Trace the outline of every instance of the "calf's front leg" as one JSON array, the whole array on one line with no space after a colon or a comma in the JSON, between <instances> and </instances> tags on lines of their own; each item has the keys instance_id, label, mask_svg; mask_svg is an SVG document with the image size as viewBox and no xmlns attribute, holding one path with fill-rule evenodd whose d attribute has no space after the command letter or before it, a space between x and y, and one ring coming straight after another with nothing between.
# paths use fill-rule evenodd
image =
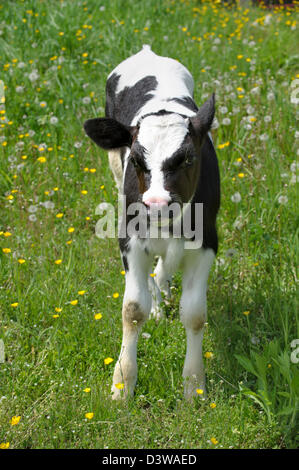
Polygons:
<instances>
[{"instance_id":1,"label":"calf's front leg","mask_svg":"<svg viewBox=\"0 0 299 470\"><path fill-rule=\"evenodd\" d=\"M137 378L137 345L138 339L142 326L148 318L151 307L151 296L148 285L148 280L151 264L151 260L149 256L142 247L140 242L131 240L129 252L125 255L127 263L126 276L126 284L122 310L123 336L120 354L114 370L112 390L112 399L124 398L133 394Z\"/></svg>"},{"instance_id":2,"label":"calf's front leg","mask_svg":"<svg viewBox=\"0 0 299 470\"><path fill-rule=\"evenodd\" d=\"M201 248L199 251L192 250L188 250L185 256L183 268L182 288L182 296L180 302L180 316L186 330L186 337L187 343L186 354L183 371L185 399L190 399L197 394L197 389L201 389L205 394L205 379L204 366L202 356L202 347L204 328L207 316L207 311L206 296L208 276L215 256L213 250Z\"/></svg>"}]
</instances>

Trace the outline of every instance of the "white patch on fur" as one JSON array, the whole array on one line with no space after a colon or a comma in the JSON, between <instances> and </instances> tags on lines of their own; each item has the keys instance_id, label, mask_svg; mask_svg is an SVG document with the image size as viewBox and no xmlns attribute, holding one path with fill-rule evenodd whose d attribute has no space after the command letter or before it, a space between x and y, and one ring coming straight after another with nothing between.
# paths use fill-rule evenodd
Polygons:
<instances>
[{"instance_id":1,"label":"white patch on fur","mask_svg":"<svg viewBox=\"0 0 299 470\"><path fill-rule=\"evenodd\" d=\"M153 197L158 197L169 202L171 199L169 192L164 189L164 176L162 170L163 161L171 157L175 151L179 149L188 132L188 120L179 115L171 114L162 116L149 116L143 119L141 123L138 135L138 141L145 150L145 160L147 168L151 171L151 183L150 187L143 195L143 201Z\"/></svg>"},{"instance_id":2,"label":"white patch on fur","mask_svg":"<svg viewBox=\"0 0 299 470\"><path fill-rule=\"evenodd\" d=\"M171 58L158 56L151 50L149 46L144 46L142 50L127 59L118 65L110 74L108 78L114 73L120 75L116 93L120 92L126 87L132 87L140 80L147 76L154 76L158 83L157 88L150 92L154 97L146 103L130 124L136 125L141 115L155 112L160 109L165 109L172 112L184 114L188 116L194 116L195 112L174 101L167 101L173 98L193 97L194 83L193 78L189 71L181 64L177 61Z\"/></svg>"}]
</instances>

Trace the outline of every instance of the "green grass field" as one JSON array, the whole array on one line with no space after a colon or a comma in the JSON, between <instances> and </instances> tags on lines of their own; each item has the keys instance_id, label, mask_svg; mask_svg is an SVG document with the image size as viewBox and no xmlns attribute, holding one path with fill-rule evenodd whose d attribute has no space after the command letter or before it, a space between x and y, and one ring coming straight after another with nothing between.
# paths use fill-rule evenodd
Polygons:
<instances>
[{"instance_id":1,"label":"green grass field","mask_svg":"<svg viewBox=\"0 0 299 470\"><path fill-rule=\"evenodd\" d=\"M0 4L0 67L5 97L0 104L0 190L1 209L0 230L0 335L5 351L4 362L0 363L0 448L280 448L297 446L298 419L299 373L292 341L299 338L299 330L296 300L297 202L298 106L292 97L298 87L298 30L296 9L242 7L214 2L155 0L143 1L121 0L7 1ZM177 59L190 69L195 81L195 99L199 105L216 90L218 126L213 132L221 172L222 200L218 221L220 248L209 282L208 317L204 346L208 394L190 404L183 400L182 370L185 351L185 333L179 318L180 272L174 278L172 302L166 307L166 319L157 324L152 319L145 324L138 348L139 376L134 399L123 403L110 401L110 390L113 368L119 352L121 339L121 307L124 283L117 239L100 240L95 236L96 206L103 201L117 203L117 192L108 164L107 154L96 147L84 134L82 125L85 119L104 115L106 77L119 62L140 49L143 44L150 44L156 53ZM106 365L104 360L110 357L113 361Z\"/></svg>"}]
</instances>

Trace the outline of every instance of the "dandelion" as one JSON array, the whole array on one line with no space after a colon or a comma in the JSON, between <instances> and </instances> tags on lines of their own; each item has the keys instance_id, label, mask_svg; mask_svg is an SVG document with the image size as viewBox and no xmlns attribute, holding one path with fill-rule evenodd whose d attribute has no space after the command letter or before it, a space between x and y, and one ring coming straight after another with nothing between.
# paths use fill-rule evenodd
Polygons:
<instances>
[{"instance_id":1,"label":"dandelion","mask_svg":"<svg viewBox=\"0 0 299 470\"><path fill-rule=\"evenodd\" d=\"M210 406L211 410L212 409L216 408L216 403L211 403Z\"/></svg>"},{"instance_id":2,"label":"dandelion","mask_svg":"<svg viewBox=\"0 0 299 470\"><path fill-rule=\"evenodd\" d=\"M123 270L119 273L121 273L121 275L125 275L125 270Z\"/></svg>"},{"instance_id":3,"label":"dandelion","mask_svg":"<svg viewBox=\"0 0 299 470\"><path fill-rule=\"evenodd\" d=\"M54 319L59 318L60 315L58 314L53 314L52 316Z\"/></svg>"},{"instance_id":4,"label":"dandelion","mask_svg":"<svg viewBox=\"0 0 299 470\"><path fill-rule=\"evenodd\" d=\"M82 100L83 104L90 104L91 100L92 99L88 96L85 97L84 96Z\"/></svg>"},{"instance_id":5,"label":"dandelion","mask_svg":"<svg viewBox=\"0 0 299 470\"><path fill-rule=\"evenodd\" d=\"M108 365L113 362L113 359L110 357L108 357L104 359L105 366L106 365Z\"/></svg>"},{"instance_id":6,"label":"dandelion","mask_svg":"<svg viewBox=\"0 0 299 470\"><path fill-rule=\"evenodd\" d=\"M64 214L62 213L58 213L57 215L56 213L56 218L62 218Z\"/></svg>"},{"instance_id":7,"label":"dandelion","mask_svg":"<svg viewBox=\"0 0 299 470\"><path fill-rule=\"evenodd\" d=\"M204 390L202 389L196 389L196 393L200 395L203 395L204 394Z\"/></svg>"},{"instance_id":8,"label":"dandelion","mask_svg":"<svg viewBox=\"0 0 299 470\"><path fill-rule=\"evenodd\" d=\"M222 122L223 125L230 125L231 123L231 119L227 117L223 119Z\"/></svg>"},{"instance_id":9,"label":"dandelion","mask_svg":"<svg viewBox=\"0 0 299 470\"><path fill-rule=\"evenodd\" d=\"M85 195L89 192L86 190L81 190L81 194L83 195Z\"/></svg>"},{"instance_id":10,"label":"dandelion","mask_svg":"<svg viewBox=\"0 0 299 470\"><path fill-rule=\"evenodd\" d=\"M245 311L242 313L246 316L248 316L250 313L250 311Z\"/></svg>"},{"instance_id":11,"label":"dandelion","mask_svg":"<svg viewBox=\"0 0 299 470\"><path fill-rule=\"evenodd\" d=\"M2 249L3 253L7 254L11 253L11 249L9 248L4 248Z\"/></svg>"},{"instance_id":12,"label":"dandelion","mask_svg":"<svg viewBox=\"0 0 299 470\"><path fill-rule=\"evenodd\" d=\"M69 227L68 230L69 233L73 233L75 230L75 228L73 227Z\"/></svg>"},{"instance_id":13,"label":"dandelion","mask_svg":"<svg viewBox=\"0 0 299 470\"><path fill-rule=\"evenodd\" d=\"M14 308L18 306L20 304L17 302L12 303L10 304L12 308L13 307Z\"/></svg>"},{"instance_id":14,"label":"dandelion","mask_svg":"<svg viewBox=\"0 0 299 470\"><path fill-rule=\"evenodd\" d=\"M46 157L42 156L40 158L39 156L37 160L41 163L45 163L46 161Z\"/></svg>"},{"instance_id":15,"label":"dandelion","mask_svg":"<svg viewBox=\"0 0 299 470\"><path fill-rule=\"evenodd\" d=\"M100 313L98 313L94 315L94 319L96 320L100 320L102 318L102 314Z\"/></svg>"},{"instance_id":16,"label":"dandelion","mask_svg":"<svg viewBox=\"0 0 299 470\"><path fill-rule=\"evenodd\" d=\"M278 200L279 204L283 204L283 205L287 204L288 200L288 197L283 195L279 196Z\"/></svg>"},{"instance_id":17,"label":"dandelion","mask_svg":"<svg viewBox=\"0 0 299 470\"><path fill-rule=\"evenodd\" d=\"M13 426L18 424L21 418L21 416L13 416L10 422L11 425Z\"/></svg>"},{"instance_id":18,"label":"dandelion","mask_svg":"<svg viewBox=\"0 0 299 470\"><path fill-rule=\"evenodd\" d=\"M119 297L119 293L118 292L114 292L116 293L113 293L113 298L116 299Z\"/></svg>"},{"instance_id":19,"label":"dandelion","mask_svg":"<svg viewBox=\"0 0 299 470\"><path fill-rule=\"evenodd\" d=\"M48 104L44 101L43 101L41 102L40 103L40 107L45 108L47 105Z\"/></svg>"},{"instance_id":20,"label":"dandelion","mask_svg":"<svg viewBox=\"0 0 299 470\"><path fill-rule=\"evenodd\" d=\"M10 443L8 442L4 443L6 442L2 442L1 444L0 442L0 449L8 449L10 445Z\"/></svg>"},{"instance_id":21,"label":"dandelion","mask_svg":"<svg viewBox=\"0 0 299 470\"><path fill-rule=\"evenodd\" d=\"M213 357L213 353L211 352L206 352L204 355L204 357L208 359Z\"/></svg>"},{"instance_id":22,"label":"dandelion","mask_svg":"<svg viewBox=\"0 0 299 470\"><path fill-rule=\"evenodd\" d=\"M92 412L88 412L90 413L86 413L85 416L86 418L90 420L94 417L94 413Z\"/></svg>"},{"instance_id":23,"label":"dandelion","mask_svg":"<svg viewBox=\"0 0 299 470\"><path fill-rule=\"evenodd\" d=\"M79 292L78 290L78 295L79 295L83 296L86 292L86 290L80 290Z\"/></svg>"},{"instance_id":24,"label":"dandelion","mask_svg":"<svg viewBox=\"0 0 299 470\"><path fill-rule=\"evenodd\" d=\"M238 173L238 177L242 179L243 178L245 177L245 174L241 172L242 173Z\"/></svg>"},{"instance_id":25,"label":"dandelion","mask_svg":"<svg viewBox=\"0 0 299 470\"><path fill-rule=\"evenodd\" d=\"M115 387L120 390L123 390L124 388L124 383L118 383L114 385L116 386Z\"/></svg>"},{"instance_id":26,"label":"dandelion","mask_svg":"<svg viewBox=\"0 0 299 470\"><path fill-rule=\"evenodd\" d=\"M18 260L19 264L23 264L27 261L26 260L21 258L19 259Z\"/></svg>"},{"instance_id":27,"label":"dandelion","mask_svg":"<svg viewBox=\"0 0 299 470\"><path fill-rule=\"evenodd\" d=\"M62 259L57 259L56 261L55 259L55 264L58 265L60 265L62 263Z\"/></svg>"},{"instance_id":28,"label":"dandelion","mask_svg":"<svg viewBox=\"0 0 299 470\"><path fill-rule=\"evenodd\" d=\"M78 304L78 300L76 299L71 301L70 300L70 304L74 306Z\"/></svg>"},{"instance_id":29,"label":"dandelion","mask_svg":"<svg viewBox=\"0 0 299 470\"><path fill-rule=\"evenodd\" d=\"M62 310L63 309L59 307L55 307L55 311L58 313L60 313Z\"/></svg>"},{"instance_id":30,"label":"dandelion","mask_svg":"<svg viewBox=\"0 0 299 470\"><path fill-rule=\"evenodd\" d=\"M210 440L212 444L216 445L217 443L218 445L218 442L216 438L214 437L213 436Z\"/></svg>"},{"instance_id":31,"label":"dandelion","mask_svg":"<svg viewBox=\"0 0 299 470\"><path fill-rule=\"evenodd\" d=\"M53 115L50 119L50 124L55 125L58 123L58 118L54 116Z\"/></svg>"},{"instance_id":32,"label":"dandelion","mask_svg":"<svg viewBox=\"0 0 299 470\"><path fill-rule=\"evenodd\" d=\"M91 389L87 387L87 389L86 387L83 391L86 393L88 393L92 390Z\"/></svg>"},{"instance_id":33,"label":"dandelion","mask_svg":"<svg viewBox=\"0 0 299 470\"><path fill-rule=\"evenodd\" d=\"M241 201L241 196L239 192L237 192L231 196L231 201L235 203L237 203Z\"/></svg>"}]
</instances>

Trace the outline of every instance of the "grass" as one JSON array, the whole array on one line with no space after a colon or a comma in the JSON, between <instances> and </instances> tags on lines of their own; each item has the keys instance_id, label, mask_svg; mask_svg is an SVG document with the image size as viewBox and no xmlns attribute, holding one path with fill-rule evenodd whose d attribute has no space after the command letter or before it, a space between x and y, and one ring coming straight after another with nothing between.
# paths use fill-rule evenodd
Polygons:
<instances>
[{"instance_id":1,"label":"grass","mask_svg":"<svg viewBox=\"0 0 299 470\"><path fill-rule=\"evenodd\" d=\"M297 364L291 361L291 342L299 336L296 296L297 217L296 158L296 123L298 108L291 101L292 81L298 78L296 10L287 9L244 8L208 2L163 0L142 2L114 0L100 4L95 1L27 1L8 1L1 5L0 62L5 98L0 111L0 195L1 199L0 254L0 334L5 350L5 361L0 364L0 446L18 448L271 448L296 447L299 377ZM204 342L204 352L212 352L206 360L208 396L191 404L184 403L181 376L185 350L185 333L178 314L180 273L174 278L172 303L166 307L167 318L158 324L152 319L143 327L150 337L141 337L138 348L139 377L134 400L116 404L109 399L113 367L118 355L121 341L121 301L124 288L124 278L116 239L101 240L95 237L96 207L102 201L117 203L117 194L105 153L94 146L84 135L82 124L86 118L104 115L106 75L123 59L136 52L148 42L155 52L178 59L188 67L195 79L195 97L198 104L216 90L218 127L213 131L221 171L222 203L218 221L220 248L210 279L208 299L209 319ZM11 425L12 416L21 416L17 424ZM110 365L103 364L106 357L114 359ZM85 418L85 413L93 413L92 419Z\"/></svg>"}]
</instances>

